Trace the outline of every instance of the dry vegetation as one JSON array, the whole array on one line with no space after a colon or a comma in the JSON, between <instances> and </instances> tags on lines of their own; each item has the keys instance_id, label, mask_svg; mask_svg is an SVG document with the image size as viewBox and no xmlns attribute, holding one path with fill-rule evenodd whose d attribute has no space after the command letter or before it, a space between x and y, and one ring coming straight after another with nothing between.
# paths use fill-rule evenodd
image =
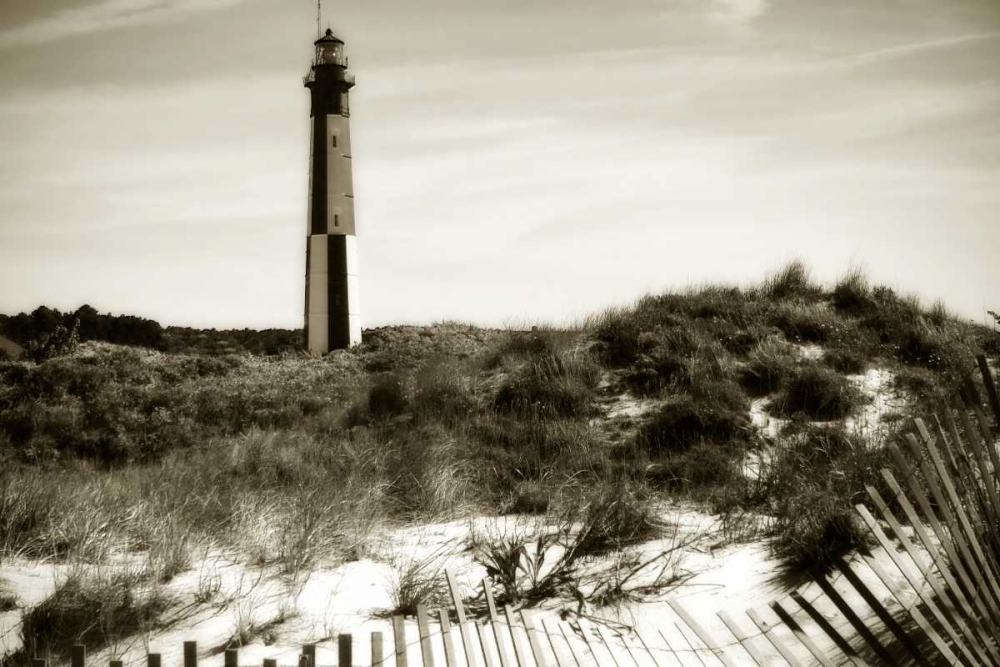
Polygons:
<instances>
[{"instance_id":1,"label":"dry vegetation","mask_svg":"<svg viewBox=\"0 0 1000 667\"><path fill-rule=\"evenodd\" d=\"M629 560L629 546L662 533L655 503L679 496L707 503L727 520L733 539L769 534L776 552L793 565L819 565L865 543L850 510L887 462L878 437L853 434L840 423L868 400L844 375L888 367L916 407L956 390L978 351L999 352L995 333L952 319L939 305L929 310L853 272L829 290L811 283L805 268L795 262L754 288L713 287L640 299L633 307L608 310L578 331L497 332L450 324L426 328L401 327L367 332L364 346L317 360L292 351L279 356L185 354L91 342L44 361L0 362L0 556L100 565L125 552L146 557L140 573L106 581L77 573L31 614L23 629L29 645L53 645L70 635L89 643L149 626L165 603L156 586L191 567L193 553L207 544L223 545L295 578L321 558L351 560L368 555L368 538L375 525L492 514L541 514L557 517L557 531L481 536L473 550L496 580L502 601L519 601L579 591L579 563L596 553L619 554L618 576L590 594L607 603L628 595L631 568L647 566ZM399 612L440 594L432 564L399 561L394 594ZM606 399L624 394L656 404L625 439L613 437L602 418ZM770 413L788 421L777 441L768 441L750 420L751 400L766 397ZM554 567L531 569L546 547L557 544L562 555ZM99 626L82 628L78 622L97 605L107 614ZM745 475L745 460L765 450L769 453L756 475ZM804 357L800 344L822 345L823 358ZM747 513L769 516L767 524L740 524Z\"/></svg>"}]
</instances>

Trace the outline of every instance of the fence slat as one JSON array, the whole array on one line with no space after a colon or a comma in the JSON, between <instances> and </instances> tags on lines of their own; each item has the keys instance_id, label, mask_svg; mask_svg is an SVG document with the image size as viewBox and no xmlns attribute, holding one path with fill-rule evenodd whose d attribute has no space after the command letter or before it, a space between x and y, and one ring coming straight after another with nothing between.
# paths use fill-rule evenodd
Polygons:
<instances>
[{"instance_id":1,"label":"fence slat","mask_svg":"<svg viewBox=\"0 0 1000 667\"><path fill-rule=\"evenodd\" d=\"M960 448L964 443L966 451L972 453L972 458L976 465L976 469L979 474L979 487L984 489L990 502L992 518L994 522L1000 521L1000 501L995 484L991 483L992 475L981 448L970 443L976 438L967 434L964 441L959 432L958 425L951 410L945 410L943 414L946 425L953 436L956 448ZM963 428L972 428L966 413L963 422Z\"/></svg>"},{"instance_id":2,"label":"fence slat","mask_svg":"<svg viewBox=\"0 0 1000 667\"><path fill-rule=\"evenodd\" d=\"M683 622L705 645L708 650L713 654L727 667L737 667L732 660L721 647L722 643L713 638L709 632L696 621L678 601L674 600L668 600L668 604L671 608Z\"/></svg>"},{"instance_id":3,"label":"fence slat","mask_svg":"<svg viewBox=\"0 0 1000 667\"><path fill-rule=\"evenodd\" d=\"M404 618L400 615L392 617L392 624L394 645L393 647L396 667L407 667L408 663L407 652L407 642L405 630L405 623Z\"/></svg>"},{"instance_id":4,"label":"fence slat","mask_svg":"<svg viewBox=\"0 0 1000 667\"><path fill-rule=\"evenodd\" d=\"M486 638L488 631L483 626L473 622L473 625L476 629L485 667L495 667L491 651Z\"/></svg>"},{"instance_id":5,"label":"fence slat","mask_svg":"<svg viewBox=\"0 0 1000 667\"><path fill-rule=\"evenodd\" d=\"M378 667L384 664L384 659L383 636L382 632L376 631L372 632L370 637L371 653L371 661L372 667Z\"/></svg>"},{"instance_id":6,"label":"fence slat","mask_svg":"<svg viewBox=\"0 0 1000 667\"><path fill-rule=\"evenodd\" d=\"M692 642L688 638L683 629L685 627L683 623L679 622L674 622L674 626L687 647L687 651L691 653L698 662L701 667L706 667L705 662ZM663 641L669 646L665 636L660 632ZM678 661L683 667L683 662L678 659ZM678 656L675 652L675 658Z\"/></svg>"},{"instance_id":7,"label":"fence slat","mask_svg":"<svg viewBox=\"0 0 1000 667\"><path fill-rule=\"evenodd\" d=\"M984 355L977 355L977 361L986 391L989 404L993 412L995 420L997 426L1000 426L1000 396L990 368L987 360Z\"/></svg>"},{"instance_id":8,"label":"fence slat","mask_svg":"<svg viewBox=\"0 0 1000 667\"><path fill-rule=\"evenodd\" d=\"M882 622L897 639L916 662L924 667L932 667L928 661L918 649L914 641L875 595L871 592L866 584L860 578L850 565L838 556L834 561L834 565L844 578L860 595L864 601L875 613Z\"/></svg>"},{"instance_id":9,"label":"fence slat","mask_svg":"<svg viewBox=\"0 0 1000 667\"><path fill-rule=\"evenodd\" d=\"M519 667L531 667L527 655L525 655L523 648L517 640L515 632L516 623L514 613L511 606L508 604L504 606L504 611L516 661Z\"/></svg>"},{"instance_id":10,"label":"fence slat","mask_svg":"<svg viewBox=\"0 0 1000 667\"><path fill-rule=\"evenodd\" d=\"M931 557L933 567L936 567L942 581L935 577L930 566L926 565L910 543L907 534L876 490L869 486L866 490L913 564L938 596L940 602L946 605L957 604L948 611L960 626L968 628L966 636L971 636L969 630L994 657L998 658L996 651L992 646L988 631L984 628L976 614L972 604L954 579L946 563L942 564L940 552L930 539L916 515L915 511L905 496L897 496L901 508L909 521L920 543ZM910 583L917 582L914 586L919 586L919 577L914 577ZM905 576L909 574L909 568L903 570Z\"/></svg>"},{"instance_id":11,"label":"fence slat","mask_svg":"<svg viewBox=\"0 0 1000 667\"><path fill-rule=\"evenodd\" d=\"M577 666L578 667L582 667L586 663L586 659L583 656L579 655L570 638L565 631L566 624L562 623L557 623L557 624L564 639Z\"/></svg>"},{"instance_id":12,"label":"fence slat","mask_svg":"<svg viewBox=\"0 0 1000 667\"><path fill-rule=\"evenodd\" d=\"M183 645L183 651L184 657L183 659L184 667L197 667L198 661L197 644L193 641L185 641Z\"/></svg>"},{"instance_id":13,"label":"fence slat","mask_svg":"<svg viewBox=\"0 0 1000 667\"><path fill-rule=\"evenodd\" d=\"M109 667L123 667L123 663L121 659L117 659L113 660L109 660Z\"/></svg>"},{"instance_id":14,"label":"fence slat","mask_svg":"<svg viewBox=\"0 0 1000 667\"><path fill-rule=\"evenodd\" d=\"M808 601L796 591L792 591L789 597L801 608L806 612L819 628L841 651L848 660L857 667L868 667L867 663L842 636L838 630L834 628L827 618Z\"/></svg>"},{"instance_id":15,"label":"fence slat","mask_svg":"<svg viewBox=\"0 0 1000 667\"><path fill-rule=\"evenodd\" d=\"M611 657L615 667L623 667L618 660L610 641L607 637L603 627L600 624L594 627L596 633L601 640L608 653Z\"/></svg>"},{"instance_id":16,"label":"fence slat","mask_svg":"<svg viewBox=\"0 0 1000 667\"><path fill-rule=\"evenodd\" d=\"M959 560L949 539L944 534L933 510L915 480L910 476L910 486L922 511L929 522L933 514L934 522L930 525L940 545L939 549L929 537L920 518L890 471L884 468L881 473L891 490L915 532L932 558L938 571L944 579L948 588L955 591L962 591L974 608L979 611L983 623L989 623L990 615L981 597L976 592L963 565ZM909 475L909 468L902 460L896 464L902 463L901 473ZM951 570L953 566L962 586L951 575ZM942 557L940 549L944 550L946 558ZM897 448L895 456L901 458ZM890 446L891 452L895 446Z\"/></svg>"},{"instance_id":17,"label":"fence slat","mask_svg":"<svg viewBox=\"0 0 1000 667\"><path fill-rule=\"evenodd\" d=\"M948 506L941 497L940 489L928 480L928 484L936 501L941 508L952 531L957 532L972 551L970 563L980 570L986 579L995 602L1000 602L1000 591L991 561L987 559L980 547L977 533L973 530L964 507L946 470L932 438L924 441L924 448L929 455L934 468L932 473L925 462L921 464L921 469L925 477L935 474L947 493L947 498L951 505L951 510L946 510ZM908 434L906 440L914 451L919 452L921 448L916 438Z\"/></svg>"},{"instance_id":18,"label":"fence slat","mask_svg":"<svg viewBox=\"0 0 1000 667\"><path fill-rule=\"evenodd\" d=\"M540 642L538 641L537 632L530 614L527 610L522 608L520 612L522 623L526 631L530 648L537 667L547 667L547 662L541 648Z\"/></svg>"},{"instance_id":19,"label":"fence slat","mask_svg":"<svg viewBox=\"0 0 1000 667\"><path fill-rule=\"evenodd\" d=\"M450 622L448 616L448 611L442 608L439 612L439 620L446 663L447 667L456 667L457 663L455 653L453 640L450 629Z\"/></svg>"},{"instance_id":20,"label":"fence slat","mask_svg":"<svg viewBox=\"0 0 1000 667\"><path fill-rule=\"evenodd\" d=\"M504 633L500 626L500 620L490 582L485 578L481 584L487 604L489 615L489 622L492 634L497 646L497 651L499 660L501 667L512 667L512 663L506 648L506 644L503 638Z\"/></svg>"},{"instance_id":21,"label":"fence slat","mask_svg":"<svg viewBox=\"0 0 1000 667\"><path fill-rule=\"evenodd\" d=\"M916 623L920 629L930 640L939 653L949 665L956 665L960 663L959 659L951 650L938 633L922 614L917 604L908 604L905 595L892 580L888 573L875 559L864 559L860 561L865 563L875 574L907 613ZM973 659L970 664L975 665L976 663Z\"/></svg>"},{"instance_id":22,"label":"fence slat","mask_svg":"<svg viewBox=\"0 0 1000 667\"><path fill-rule=\"evenodd\" d=\"M557 667L567 667L568 661L564 660L560 653L557 649L555 640L556 634L551 628L547 620L543 618L541 622L542 624L543 631L548 641L554 659L556 663Z\"/></svg>"},{"instance_id":23,"label":"fence slat","mask_svg":"<svg viewBox=\"0 0 1000 667\"><path fill-rule=\"evenodd\" d=\"M792 614L781 605L779 601L772 601L769 606L775 612L778 617L791 632L796 639L804 646L822 667L836 667L834 663L822 652L812 639L794 618Z\"/></svg>"},{"instance_id":24,"label":"fence slat","mask_svg":"<svg viewBox=\"0 0 1000 667\"><path fill-rule=\"evenodd\" d=\"M267 658L263 660L263 667L278 667L277 660L272 658Z\"/></svg>"},{"instance_id":25,"label":"fence slat","mask_svg":"<svg viewBox=\"0 0 1000 667\"><path fill-rule=\"evenodd\" d=\"M785 661L792 667L805 667L792 651L775 633L775 626L770 623L756 610L751 608L745 612L751 621L778 652Z\"/></svg>"},{"instance_id":26,"label":"fence slat","mask_svg":"<svg viewBox=\"0 0 1000 667\"><path fill-rule=\"evenodd\" d=\"M749 634L738 623L734 618L729 615L725 610L716 612L716 614L734 637L743 649L759 667L766 667L768 663L767 658L761 653L756 645L749 641Z\"/></svg>"},{"instance_id":27,"label":"fence slat","mask_svg":"<svg viewBox=\"0 0 1000 667\"><path fill-rule=\"evenodd\" d=\"M239 663L239 658L238 649L226 649L224 655L224 667L238 667Z\"/></svg>"},{"instance_id":28,"label":"fence slat","mask_svg":"<svg viewBox=\"0 0 1000 667\"><path fill-rule=\"evenodd\" d=\"M302 655L305 659L306 667L316 667L316 645L309 643L302 646Z\"/></svg>"},{"instance_id":29,"label":"fence slat","mask_svg":"<svg viewBox=\"0 0 1000 667\"><path fill-rule=\"evenodd\" d=\"M637 630L636 635L643 648L655 666L656 667L661 667L660 663L656 656L652 651L642 635Z\"/></svg>"},{"instance_id":30,"label":"fence slat","mask_svg":"<svg viewBox=\"0 0 1000 667\"><path fill-rule=\"evenodd\" d=\"M986 664L990 662L975 640L975 635L971 632L962 615L954 608L948 608L950 621L935 600L935 595L942 604L948 604L948 598L937 579L929 572L923 574L923 581L920 574L914 572L912 567L901 559L894 545L885 534L867 508L859 504L855 507L864 522L901 573L947 634L955 646L960 648L973 665L978 663L969 654L969 645L975 650L979 660ZM908 539L899 541L912 561L916 562L917 555L913 551ZM923 585L925 582L930 583L934 595L929 595ZM872 487L868 487L869 494L877 498L878 494ZM880 497L876 504L882 504Z\"/></svg>"},{"instance_id":31,"label":"fence slat","mask_svg":"<svg viewBox=\"0 0 1000 667\"><path fill-rule=\"evenodd\" d=\"M449 569L445 571L448 586L457 617L458 626L465 656L468 667L478 667L478 663L475 658L475 651L468 631L465 612L461 596L454 575Z\"/></svg>"},{"instance_id":32,"label":"fence slat","mask_svg":"<svg viewBox=\"0 0 1000 667\"><path fill-rule=\"evenodd\" d=\"M433 667L434 663L433 650L432 646L428 612L426 606L422 605L417 605L417 611L418 631L420 640L422 661L423 667Z\"/></svg>"},{"instance_id":33,"label":"fence slat","mask_svg":"<svg viewBox=\"0 0 1000 667\"><path fill-rule=\"evenodd\" d=\"M157 653L151 653L147 655L147 667L161 667L161 655Z\"/></svg>"}]
</instances>

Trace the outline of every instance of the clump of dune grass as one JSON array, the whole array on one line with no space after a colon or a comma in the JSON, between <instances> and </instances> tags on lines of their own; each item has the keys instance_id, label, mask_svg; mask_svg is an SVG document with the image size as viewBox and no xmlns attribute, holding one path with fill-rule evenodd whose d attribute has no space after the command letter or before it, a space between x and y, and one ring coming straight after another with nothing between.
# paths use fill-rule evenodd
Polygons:
<instances>
[{"instance_id":1,"label":"clump of dune grass","mask_svg":"<svg viewBox=\"0 0 1000 667\"><path fill-rule=\"evenodd\" d=\"M782 300L794 298L805 298L811 300L817 299L821 293L821 289L811 281L809 268L800 260L796 259L789 262L778 270L768 275L756 290L760 297L775 300Z\"/></svg>"},{"instance_id":2,"label":"clump of dune grass","mask_svg":"<svg viewBox=\"0 0 1000 667\"><path fill-rule=\"evenodd\" d=\"M840 426L792 426L781 440L766 473L766 483L773 507L775 521L771 531L773 536L772 546L776 554L792 566L822 567L830 564L834 558L868 545L869 539L865 528L858 520L854 507L857 502L868 503L865 487L870 485L883 492L886 488L878 470L892 467L889 455L881 443L847 432Z\"/></svg>"},{"instance_id":3,"label":"clump of dune grass","mask_svg":"<svg viewBox=\"0 0 1000 667\"><path fill-rule=\"evenodd\" d=\"M737 390L732 390L732 385L721 385L730 390L707 393L697 398L691 395L682 395L666 402L641 429L639 435L640 444L653 455L684 451L701 442L709 442L721 445L727 445L742 437L750 437L751 427L748 411L749 405L744 395Z\"/></svg>"},{"instance_id":4,"label":"clump of dune grass","mask_svg":"<svg viewBox=\"0 0 1000 667\"><path fill-rule=\"evenodd\" d=\"M24 664L31 655L65 656L72 645L81 644L92 650L156 628L161 614L170 606L170 600L161 587L144 572L130 569L126 567L106 570L74 570L57 587L52 595L24 613L21 626L22 648L20 654L13 656L11 664Z\"/></svg>"},{"instance_id":5,"label":"clump of dune grass","mask_svg":"<svg viewBox=\"0 0 1000 667\"><path fill-rule=\"evenodd\" d=\"M796 366L796 357L788 344L772 338L760 344L749 354L746 362L740 372L740 383L751 396L766 396L774 393L783 388L790 378L794 375Z\"/></svg>"},{"instance_id":6,"label":"clump of dune grass","mask_svg":"<svg viewBox=\"0 0 1000 667\"><path fill-rule=\"evenodd\" d=\"M810 419L826 421L843 419L855 411L863 403L863 398L859 390L848 380L838 373L815 364L807 364L789 381L781 394L773 404L773 408L777 413L787 417L804 416Z\"/></svg>"}]
</instances>

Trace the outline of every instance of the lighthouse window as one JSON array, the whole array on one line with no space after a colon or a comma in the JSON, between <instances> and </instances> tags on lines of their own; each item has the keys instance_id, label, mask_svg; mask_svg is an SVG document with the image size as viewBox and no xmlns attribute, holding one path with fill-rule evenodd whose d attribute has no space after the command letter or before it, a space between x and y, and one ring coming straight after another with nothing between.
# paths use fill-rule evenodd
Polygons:
<instances>
[{"instance_id":1,"label":"lighthouse window","mask_svg":"<svg viewBox=\"0 0 1000 667\"><path fill-rule=\"evenodd\" d=\"M332 147L336 148L338 144L337 143L337 136L335 135L333 136L332 137Z\"/></svg>"},{"instance_id":2,"label":"lighthouse window","mask_svg":"<svg viewBox=\"0 0 1000 667\"><path fill-rule=\"evenodd\" d=\"M335 227L339 227L339 215L335 214L334 217L334 223Z\"/></svg>"}]
</instances>

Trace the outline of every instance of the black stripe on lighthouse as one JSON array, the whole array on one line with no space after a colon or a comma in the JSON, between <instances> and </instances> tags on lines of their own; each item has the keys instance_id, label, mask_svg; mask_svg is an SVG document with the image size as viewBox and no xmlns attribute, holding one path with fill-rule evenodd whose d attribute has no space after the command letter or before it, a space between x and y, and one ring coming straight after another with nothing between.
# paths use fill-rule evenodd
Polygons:
<instances>
[{"instance_id":1,"label":"black stripe on lighthouse","mask_svg":"<svg viewBox=\"0 0 1000 667\"><path fill-rule=\"evenodd\" d=\"M329 235L327 239L328 284L327 286L329 334L329 345L331 349L349 348L351 342L350 337L349 300L347 266L347 237L343 235Z\"/></svg>"},{"instance_id":2,"label":"black stripe on lighthouse","mask_svg":"<svg viewBox=\"0 0 1000 667\"><path fill-rule=\"evenodd\" d=\"M313 116L313 148L312 181L312 218L310 222L310 234L327 234L328 195L327 172L327 115L323 113Z\"/></svg>"}]
</instances>

